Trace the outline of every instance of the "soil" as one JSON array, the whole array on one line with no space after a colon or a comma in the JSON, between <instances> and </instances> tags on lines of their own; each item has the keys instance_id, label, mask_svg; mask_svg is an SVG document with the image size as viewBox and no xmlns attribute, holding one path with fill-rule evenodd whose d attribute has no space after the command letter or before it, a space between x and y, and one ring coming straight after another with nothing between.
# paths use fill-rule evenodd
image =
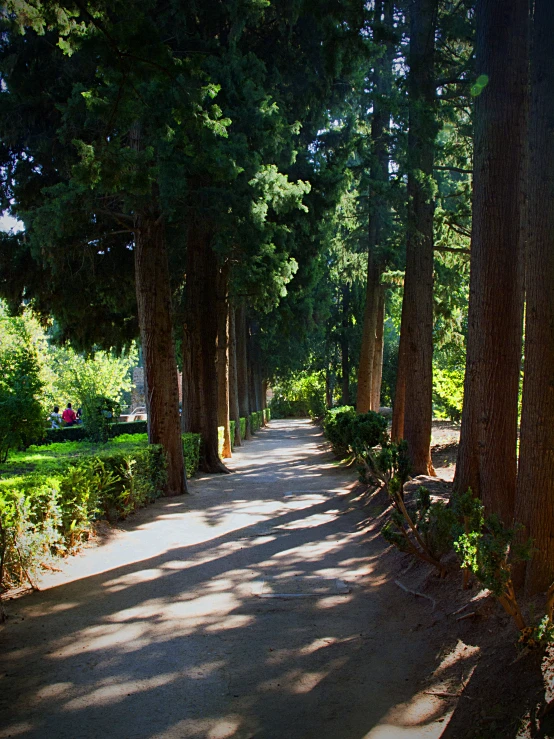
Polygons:
<instances>
[{"instance_id":1,"label":"soil","mask_svg":"<svg viewBox=\"0 0 554 739\"><path fill-rule=\"evenodd\" d=\"M356 484L354 471L333 459L318 429L305 420L275 421L235 454L229 465L234 475L206 475L191 482L191 495L160 500L115 529L105 525L95 543L62 565L63 572L46 572L39 591L5 602L9 617L0 633L0 737L141 739L146 737L192 739L398 739L409 738L480 739L552 736L549 714L538 716L552 697L543 684L553 670L550 654L517 652L517 631L494 600L476 588L462 591L460 570L450 560L448 577L440 579L429 565L413 560L389 546L379 533L389 505L384 492ZM443 423L434 428L434 462L439 478L416 479L408 485L408 497L424 481L435 496L448 497L456 429Z\"/></svg>"}]
</instances>

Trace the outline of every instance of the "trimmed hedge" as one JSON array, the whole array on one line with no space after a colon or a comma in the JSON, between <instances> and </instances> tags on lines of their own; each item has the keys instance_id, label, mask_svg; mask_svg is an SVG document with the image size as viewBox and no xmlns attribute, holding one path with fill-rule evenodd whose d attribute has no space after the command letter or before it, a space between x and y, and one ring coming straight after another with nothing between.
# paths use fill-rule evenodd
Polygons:
<instances>
[{"instance_id":1,"label":"trimmed hedge","mask_svg":"<svg viewBox=\"0 0 554 739\"><path fill-rule=\"evenodd\" d=\"M231 448L235 447L234 446L235 434L235 430L236 424L234 420L230 420L230 432Z\"/></svg>"},{"instance_id":2,"label":"trimmed hedge","mask_svg":"<svg viewBox=\"0 0 554 739\"><path fill-rule=\"evenodd\" d=\"M87 439L87 430L85 425L77 425L73 426L69 426L58 429L47 429L44 441L39 443L54 443L66 441L81 441ZM117 422L110 425L109 430L109 437L112 438L125 434L140 434L147 433L147 421L135 421L131 422Z\"/></svg>"},{"instance_id":3,"label":"trimmed hedge","mask_svg":"<svg viewBox=\"0 0 554 739\"><path fill-rule=\"evenodd\" d=\"M45 436L45 440L41 443L54 443L68 441L83 441L86 437L86 433L83 425L77 425L60 428L61 429L47 429Z\"/></svg>"},{"instance_id":4,"label":"trimmed hedge","mask_svg":"<svg viewBox=\"0 0 554 739\"><path fill-rule=\"evenodd\" d=\"M246 418L242 417L239 418L240 426L240 431L241 439L244 439L246 435Z\"/></svg>"},{"instance_id":5,"label":"trimmed hedge","mask_svg":"<svg viewBox=\"0 0 554 739\"><path fill-rule=\"evenodd\" d=\"M218 454L220 458L223 458L224 436L224 427L219 425L218 430Z\"/></svg>"},{"instance_id":6,"label":"trimmed hedge","mask_svg":"<svg viewBox=\"0 0 554 739\"><path fill-rule=\"evenodd\" d=\"M339 457L352 453L356 455L363 455L367 448L371 448L381 443L387 428L387 420L377 413L370 411L364 414L357 414L354 408L350 406L341 406L327 410L324 418L323 425L325 435L332 445L333 452Z\"/></svg>"},{"instance_id":7,"label":"trimmed hedge","mask_svg":"<svg viewBox=\"0 0 554 739\"><path fill-rule=\"evenodd\" d=\"M200 461L201 438L200 434L187 432L183 434L182 433L186 473L188 479L194 476L198 470Z\"/></svg>"},{"instance_id":8,"label":"trimmed hedge","mask_svg":"<svg viewBox=\"0 0 554 739\"><path fill-rule=\"evenodd\" d=\"M68 465L64 472L48 475L34 474L0 481L0 511L4 565L0 577L0 588L15 586L25 581L33 583L42 563L72 551L89 535L95 520L106 518L111 521L123 518L162 495L167 478L165 456L161 445L151 445L130 454L107 451Z\"/></svg>"},{"instance_id":9,"label":"trimmed hedge","mask_svg":"<svg viewBox=\"0 0 554 739\"><path fill-rule=\"evenodd\" d=\"M139 421L123 422L116 422L111 424L109 434L111 439L124 434L138 434L147 433L147 420L137 420Z\"/></svg>"},{"instance_id":10,"label":"trimmed hedge","mask_svg":"<svg viewBox=\"0 0 554 739\"><path fill-rule=\"evenodd\" d=\"M263 419L265 424L269 423L271 419L271 412L269 408L267 408L262 411Z\"/></svg>"}]
</instances>

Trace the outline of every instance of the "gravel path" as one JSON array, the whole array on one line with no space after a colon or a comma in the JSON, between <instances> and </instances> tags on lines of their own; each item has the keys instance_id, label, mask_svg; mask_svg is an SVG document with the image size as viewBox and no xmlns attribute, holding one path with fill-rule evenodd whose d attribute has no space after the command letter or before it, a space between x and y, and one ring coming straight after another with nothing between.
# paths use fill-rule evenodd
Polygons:
<instances>
[{"instance_id":1,"label":"gravel path","mask_svg":"<svg viewBox=\"0 0 554 739\"><path fill-rule=\"evenodd\" d=\"M439 737L445 725L444 705L426 697L420 681L437 666L437 649L424 630L414 629L413 613L430 609L392 586L381 555L386 546L380 537L368 534L361 510L352 504L350 490L356 472L338 467L324 449L320 431L306 421L275 421L232 457L233 475L206 475L191 482L191 496L162 500L140 512L106 540L64 563L64 571L43 577L42 590L9 603L10 618L0 634L0 736L51 739L143 739L151 737L185 739L383 739Z\"/></svg>"}]
</instances>

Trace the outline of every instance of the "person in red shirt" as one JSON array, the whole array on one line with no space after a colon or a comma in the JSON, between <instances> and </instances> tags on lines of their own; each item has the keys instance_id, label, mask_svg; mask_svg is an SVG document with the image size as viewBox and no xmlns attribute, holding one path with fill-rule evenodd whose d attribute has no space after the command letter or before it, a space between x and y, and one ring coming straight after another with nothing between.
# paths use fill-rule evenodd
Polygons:
<instances>
[{"instance_id":1,"label":"person in red shirt","mask_svg":"<svg viewBox=\"0 0 554 739\"><path fill-rule=\"evenodd\" d=\"M75 424L76 418L76 413L72 408L71 403L67 403L67 408L63 411L62 415L62 419L68 427Z\"/></svg>"}]
</instances>

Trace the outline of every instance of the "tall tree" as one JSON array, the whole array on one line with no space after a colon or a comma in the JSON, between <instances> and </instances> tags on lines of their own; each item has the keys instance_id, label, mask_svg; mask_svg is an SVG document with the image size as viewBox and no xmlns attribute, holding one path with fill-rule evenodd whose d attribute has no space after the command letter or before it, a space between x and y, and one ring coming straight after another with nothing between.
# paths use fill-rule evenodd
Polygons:
<instances>
[{"instance_id":1,"label":"tall tree","mask_svg":"<svg viewBox=\"0 0 554 739\"><path fill-rule=\"evenodd\" d=\"M373 114L371 126L371 168L369 192L368 258L365 307L361 349L358 367L357 412L363 413L379 408L380 385L382 361L383 313L379 310L382 303L382 292L380 281L383 264L382 242L385 236L385 215L387 207L387 184L389 176L389 136L391 116L392 68L395 50L393 24L394 0L380 0L375 3L373 27L373 42L381 46L381 54L374 63L373 82Z\"/></svg>"},{"instance_id":2,"label":"tall tree","mask_svg":"<svg viewBox=\"0 0 554 739\"><path fill-rule=\"evenodd\" d=\"M554 582L554 543L552 537L554 526L554 215L554 49L554 13L549 0L535 0L531 52L531 91L529 136L530 150L529 173L529 225L525 267L526 299L525 357L518 473L515 512L515 520L525 526L525 536L532 536L535 553L526 565L525 588L530 595L545 590Z\"/></svg>"},{"instance_id":3,"label":"tall tree","mask_svg":"<svg viewBox=\"0 0 554 739\"><path fill-rule=\"evenodd\" d=\"M459 492L469 488L482 499L488 513L496 513L509 526L513 520L517 464L516 460L519 380L521 359L523 282L522 237L528 74L528 1L521 0L505 3L500 0L478 0L476 7L476 81L473 215L467 353L461 436L454 485Z\"/></svg>"},{"instance_id":4,"label":"tall tree","mask_svg":"<svg viewBox=\"0 0 554 739\"><path fill-rule=\"evenodd\" d=\"M409 98L408 167L408 199L406 265L399 354L399 362L393 422L393 435L407 439L413 474L433 474L430 452L432 412L433 304L433 228L434 188L433 171L435 138L437 130L436 113L435 46L438 0L413 0L410 4L410 37L408 91Z\"/></svg>"}]
</instances>

